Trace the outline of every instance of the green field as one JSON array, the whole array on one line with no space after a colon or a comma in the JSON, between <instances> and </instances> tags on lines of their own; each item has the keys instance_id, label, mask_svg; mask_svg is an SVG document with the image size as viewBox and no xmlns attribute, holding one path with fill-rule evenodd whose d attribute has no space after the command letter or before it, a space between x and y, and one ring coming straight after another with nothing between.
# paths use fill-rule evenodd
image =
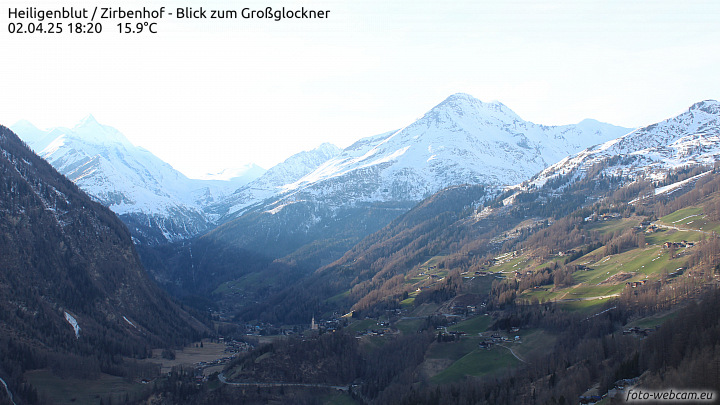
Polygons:
<instances>
[{"instance_id":1,"label":"green field","mask_svg":"<svg viewBox=\"0 0 720 405\"><path fill-rule=\"evenodd\" d=\"M381 328L377 325L377 321L373 319L366 319L364 320L360 320L350 323L345 329L345 330L353 333L358 332L375 329Z\"/></svg>"},{"instance_id":2,"label":"green field","mask_svg":"<svg viewBox=\"0 0 720 405\"><path fill-rule=\"evenodd\" d=\"M426 317L435 314L440 306L439 304L430 302L432 303L424 303L414 308L408 316L417 317Z\"/></svg>"},{"instance_id":3,"label":"green field","mask_svg":"<svg viewBox=\"0 0 720 405\"><path fill-rule=\"evenodd\" d=\"M408 308L413 306L414 305L415 297L410 297L400 302L402 308Z\"/></svg>"},{"instance_id":4,"label":"green field","mask_svg":"<svg viewBox=\"0 0 720 405\"><path fill-rule=\"evenodd\" d=\"M483 276L476 276L472 275L470 279L464 279L464 290L466 293L470 293L482 295L486 295L490 293L492 286L493 281L497 279L493 275Z\"/></svg>"},{"instance_id":5,"label":"green field","mask_svg":"<svg viewBox=\"0 0 720 405\"><path fill-rule=\"evenodd\" d=\"M697 232L677 232L677 235L674 235L674 241L679 241L683 239L697 241L702 236L704 232L708 233L713 231L720 232L720 223L714 221L710 221L704 213L702 208L694 206L678 210L659 219L657 223L662 225L689 230L697 230Z\"/></svg>"},{"instance_id":6,"label":"green field","mask_svg":"<svg viewBox=\"0 0 720 405\"><path fill-rule=\"evenodd\" d=\"M533 298L537 298L539 302L549 301L553 299L557 298L557 293L550 290L552 286L542 286L538 288L530 290L526 290L519 298L523 300L532 300Z\"/></svg>"},{"instance_id":7,"label":"green field","mask_svg":"<svg viewBox=\"0 0 720 405\"><path fill-rule=\"evenodd\" d=\"M527 290L518 297L522 300L530 300L535 298L542 302L556 300L563 302L574 302L564 307L570 310L580 310L600 304L605 300L592 300L593 298L617 295L623 291L627 282L658 278L663 274L673 272L678 268L686 266L686 259L681 255L687 248L677 249L676 258L671 259L669 250L660 245L666 241L698 240L700 234L696 232L681 232L673 230L663 230L647 236L648 246L635 248L619 254L604 256L604 246L576 260L571 264L581 264L587 266L587 270L580 270L573 273L573 279L577 284L568 288L557 289L552 286L543 286L537 289ZM591 300L578 302L574 300Z\"/></svg>"},{"instance_id":8,"label":"green field","mask_svg":"<svg viewBox=\"0 0 720 405\"><path fill-rule=\"evenodd\" d=\"M356 405L360 403L352 398L348 393L344 392L335 392L333 393L322 397L322 403L328 405Z\"/></svg>"},{"instance_id":9,"label":"green field","mask_svg":"<svg viewBox=\"0 0 720 405\"><path fill-rule=\"evenodd\" d=\"M557 340L555 336L541 329L522 329L515 334L521 336L521 343L513 343L511 346L517 355L525 360L533 355L550 351Z\"/></svg>"},{"instance_id":10,"label":"green field","mask_svg":"<svg viewBox=\"0 0 720 405\"><path fill-rule=\"evenodd\" d=\"M350 290L348 290L344 292L336 295L327 299L326 302L329 303L337 303L342 301L346 299L350 296Z\"/></svg>"},{"instance_id":11,"label":"green field","mask_svg":"<svg viewBox=\"0 0 720 405\"><path fill-rule=\"evenodd\" d=\"M431 383L440 384L458 381L467 376L480 376L499 372L521 364L520 360L513 356L508 348L512 349L520 358L532 357L538 353L543 353L551 349L557 340L555 336L539 329L525 329L512 334L522 337L520 341L505 342L503 345L508 347L494 346L489 350L478 348L478 344L486 338L479 337L463 337L460 341L439 343L433 343L426 354L427 361L431 362L441 360L450 364L429 379ZM469 326L480 327L490 317L480 317L466 321Z\"/></svg>"},{"instance_id":12,"label":"green field","mask_svg":"<svg viewBox=\"0 0 720 405\"><path fill-rule=\"evenodd\" d=\"M91 380L72 378L62 378L55 375L50 370L36 370L27 372L25 376L32 385L37 388L39 397L51 399L52 403L60 405L68 404L95 405L100 403L102 398L105 402L110 395L113 399L113 403L124 403L126 396L132 399L149 389L151 384L142 384L106 374L100 374L97 379Z\"/></svg>"},{"instance_id":13,"label":"green field","mask_svg":"<svg viewBox=\"0 0 720 405\"><path fill-rule=\"evenodd\" d=\"M430 381L436 384L443 384L458 381L468 376L480 376L494 373L521 364L506 348L498 347L493 347L491 350L481 349L474 350L456 361L449 367L431 378Z\"/></svg>"},{"instance_id":14,"label":"green field","mask_svg":"<svg viewBox=\"0 0 720 405\"><path fill-rule=\"evenodd\" d=\"M651 245L660 245L666 242L679 242L683 240L694 241L698 241L702 238L702 233L698 231L680 231L669 229L660 228L660 230L652 234L646 236L646 242Z\"/></svg>"},{"instance_id":15,"label":"green field","mask_svg":"<svg viewBox=\"0 0 720 405\"><path fill-rule=\"evenodd\" d=\"M588 230L592 230L597 231L604 234L608 233L621 232L631 228L640 224L642 218L636 217L632 217L630 218L624 218L593 222L592 224L587 227Z\"/></svg>"},{"instance_id":16,"label":"green field","mask_svg":"<svg viewBox=\"0 0 720 405\"><path fill-rule=\"evenodd\" d=\"M481 332L484 332L491 325L493 321L492 317L483 315L480 315L475 317L461 322L457 324L447 328L449 332L450 331L460 331L465 332L470 335L476 335Z\"/></svg>"},{"instance_id":17,"label":"green field","mask_svg":"<svg viewBox=\"0 0 720 405\"><path fill-rule=\"evenodd\" d=\"M505 258L500 259L498 263L488 269L488 271L497 273L500 272L505 273L522 270L530 264L530 259L524 255L520 255L514 258L509 255Z\"/></svg>"},{"instance_id":18,"label":"green field","mask_svg":"<svg viewBox=\"0 0 720 405\"><path fill-rule=\"evenodd\" d=\"M226 282L218 286L213 292L213 294L230 294L236 291L242 291L246 289L253 290L262 287L272 286L276 281L274 273L267 271L260 272L253 272L245 275L237 279Z\"/></svg>"},{"instance_id":19,"label":"green field","mask_svg":"<svg viewBox=\"0 0 720 405\"><path fill-rule=\"evenodd\" d=\"M446 359L456 361L476 349L478 344L483 340L474 336L473 338L465 337L459 341L453 342L433 343L427 352L426 357L432 359Z\"/></svg>"},{"instance_id":20,"label":"green field","mask_svg":"<svg viewBox=\"0 0 720 405\"><path fill-rule=\"evenodd\" d=\"M630 322L627 326L629 327L652 328L662 324L666 321L674 318L678 315L679 311L677 310L670 311L672 312L652 316L640 319Z\"/></svg>"},{"instance_id":21,"label":"green field","mask_svg":"<svg viewBox=\"0 0 720 405\"><path fill-rule=\"evenodd\" d=\"M699 229L705 224L709 224L706 220L701 207L688 207L676 211L659 219L658 222L668 225L671 225L686 228Z\"/></svg>"},{"instance_id":22,"label":"green field","mask_svg":"<svg viewBox=\"0 0 720 405\"><path fill-rule=\"evenodd\" d=\"M396 323L395 326L401 333L406 334L415 334L423 325L425 321L422 319L407 319L405 320L401 320Z\"/></svg>"},{"instance_id":23,"label":"green field","mask_svg":"<svg viewBox=\"0 0 720 405\"><path fill-rule=\"evenodd\" d=\"M672 271L679 266L683 265L685 261L678 259L670 260L668 251L659 246L648 246L644 248L637 248L620 254L608 256L588 265L590 270L574 272L573 276L576 281L590 285L596 285L621 272L626 273L633 274L633 281L644 279L646 275L659 274L666 270Z\"/></svg>"},{"instance_id":24,"label":"green field","mask_svg":"<svg viewBox=\"0 0 720 405\"><path fill-rule=\"evenodd\" d=\"M613 296L609 298L597 299L592 300L572 301L562 302L558 304L562 309L567 311L583 313L589 315L601 311L604 304L614 299Z\"/></svg>"}]
</instances>

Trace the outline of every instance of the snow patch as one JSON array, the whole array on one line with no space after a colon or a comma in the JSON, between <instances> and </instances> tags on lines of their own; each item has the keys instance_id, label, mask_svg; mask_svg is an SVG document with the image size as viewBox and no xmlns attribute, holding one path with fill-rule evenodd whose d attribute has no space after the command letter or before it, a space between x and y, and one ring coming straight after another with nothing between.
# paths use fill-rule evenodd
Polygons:
<instances>
[{"instance_id":1,"label":"snow patch","mask_svg":"<svg viewBox=\"0 0 720 405\"><path fill-rule=\"evenodd\" d=\"M75 318L67 312L64 312L65 316L65 318L69 324L73 327L76 337L76 339L79 339L79 336L81 328Z\"/></svg>"},{"instance_id":2,"label":"snow patch","mask_svg":"<svg viewBox=\"0 0 720 405\"><path fill-rule=\"evenodd\" d=\"M708 171L692 177L666 186L655 188L655 195L667 193L669 194L686 185L691 182L695 181L701 177L706 175L712 171Z\"/></svg>"},{"instance_id":3,"label":"snow patch","mask_svg":"<svg viewBox=\"0 0 720 405\"><path fill-rule=\"evenodd\" d=\"M123 317L123 318L125 321L136 329L137 329L137 326L132 323L129 319L124 316Z\"/></svg>"},{"instance_id":4,"label":"snow patch","mask_svg":"<svg viewBox=\"0 0 720 405\"><path fill-rule=\"evenodd\" d=\"M0 379L0 383L2 383L9 398L11 403L14 405L18 405L14 402L13 396L6 382L1 378Z\"/></svg>"},{"instance_id":5,"label":"snow patch","mask_svg":"<svg viewBox=\"0 0 720 405\"><path fill-rule=\"evenodd\" d=\"M267 210L264 212L274 215L278 213L284 208L294 203L295 202L286 202L288 203L281 204L274 208L269 210Z\"/></svg>"}]
</instances>

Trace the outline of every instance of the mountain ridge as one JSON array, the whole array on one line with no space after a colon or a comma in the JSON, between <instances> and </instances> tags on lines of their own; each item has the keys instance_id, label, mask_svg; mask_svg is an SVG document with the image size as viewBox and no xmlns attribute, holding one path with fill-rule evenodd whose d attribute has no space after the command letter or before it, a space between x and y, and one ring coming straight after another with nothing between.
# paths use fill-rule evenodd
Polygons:
<instances>
[{"instance_id":1,"label":"mountain ridge","mask_svg":"<svg viewBox=\"0 0 720 405\"><path fill-rule=\"evenodd\" d=\"M630 161L617 164L607 170L607 174L618 174L624 172L634 173L638 176L646 175L653 171L657 173L656 178L660 178L670 170L689 165L712 164L720 157L720 121L720 102L713 100L704 100L694 104L681 114L633 131L619 138L589 148L569 156L539 173L531 180L531 184L540 185L553 178L575 171L587 171L593 164L618 156L626 156Z\"/></svg>"},{"instance_id":2,"label":"mountain ridge","mask_svg":"<svg viewBox=\"0 0 720 405\"><path fill-rule=\"evenodd\" d=\"M464 184L480 184L488 187L488 192L528 179L538 171L573 151L627 133L630 129L594 122L585 122L582 129L575 125L553 127L539 125L524 121L501 102L484 103L466 94L457 94L449 97L431 109L419 119L401 129L361 139L295 181L286 181L278 193L266 195L266 200L248 199L235 218L222 224L215 234L236 235L242 245L260 249L266 254L280 246L301 246L314 240L340 220L355 224L359 233L348 241L375 231L421 200L446 187ZM351 219L368 211L383 212L383 222L357 221ZM280 248L281 254L289 251ZM285 243L277 244L283 238Z\"/></svg>"},{"instance_id":3,"label":"mountain ridge","mask_svg":"<svg viewBox=\"0 0 720 405\"><path fill-rule=\"evenodd\" d=\"M501 102L484 103L467 94L459 93L450 96L404 128L361 139L343 150L328 144L292 156L274 167L245 183L189 179L145 149L133 145L116 129L99 123L91 114L71 129L59 127L43 132L24 120L16 124L16 129L31 147L98 200L118 213L130 228L138 243L155 244L183 240L203 233L220 224L254 211L275 215L295 203L304 201L315 207L310 211L318 211L319 204L335 210L339 207L381 202L399 202L402 206L418 201L447 186L470 183L499 186L517 183L577 149L614 137L629 130L588 119L576 125L549 127L524 121ZM312 221L301 226L312 226Z\"/></svg>"},{"instance_id":4,"label":"mountain ridge","mask_svg":"<svg viewBox=\"0 0 720 405\"><path fill-rule=\"evenodd\" d=\"M431 197L438 191L475 183L468 192L475 196L472 205L482 205L519 179L525 180L535 173L533 167L542 168L555 156L564 156L565 150L580 150L579 144L594 144L630 130L585 120L582 130L573 125L556 127L543 126L523 121L502 103L483 103L467 95L454 95L406 127L359 140L296 181L285 185L281 193L271 195L263 201L245 205L237 215L200 237L197 243L202 244L204 257L194 254L198 263L205 264L204 271L212 272L213 256L229 247L250 250L298 267L298 272L310 272L339 258L359 242L408 212L421 201ZM480 157L493 153L494 140L502 141L507 148L494 157L499 169L488 176L488 166ZM540 141L555 142L556 146L544 152ZM515 157L516 166L506 170L509 155ZM164 270L148 265L155 273L162 276ZM245 271L238 271L237 278L246 277Z\"/></svg>"},{"instance_id":5,"label":"mountain ridge","mask_svg":"<svg viewBox=\"0 0 720 405\"><path fill-rule=\"evenodd\" d=\"M146 243L160 243L187 238L207 230L216 218L206 211L205 207L241 185L239 181L197 180L188 178L144 148L134 146L124 135L114 128L97 122L92 115L88 115L71 129L58 127L43 131L26 121L21 121L14 127L29 146L98 201L111 208L131 227L135 238Z\"/></svg>"},{"instance_id":6,"label":"mountain ridge","mask_svg":"<svg viewBox=\"0 0 720 405\"><path fill-rule=\"evenodd\" d=\"M485 103L466 94L459 93L450 96L411 124L397 131L363 139L346 149L338 156L326 162L315 171L293 183L286 185L284 191L290 195L323 194L313 188L330 188L319 184L323 182L343 182L342 178L357 170L372 174L357 187L364 190L356 196L360 201L420 200L447 186L469 183L499 186L512 184L527 178L576 150L627 134L631 129L586 120L583 125L543 126L524 121L505 105L499 102ZM398 192L391 191L394 186Z\"/></svg>"}]
</instances>

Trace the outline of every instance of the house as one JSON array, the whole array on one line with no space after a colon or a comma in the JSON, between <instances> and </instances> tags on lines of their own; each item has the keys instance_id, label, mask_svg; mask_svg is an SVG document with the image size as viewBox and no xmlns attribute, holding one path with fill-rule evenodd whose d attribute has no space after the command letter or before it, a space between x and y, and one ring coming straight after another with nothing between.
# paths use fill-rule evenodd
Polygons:
<instances>
[{"instance_id":1,"label":"house","mask_svg":"<svg viewBox=\"0 0 720 405\"><path fill-rule=\"evenodd\" d=\"M669 277L675 277L683 274L685 269L686 268L681 267L679 268L677 268L676 271L673 272L668 274Z\"/></svg>"},{"instance_id":2,"label":"house","mask_svg":"<svg viewBox=\"0 0 720 405\"><path fill-rule=\"evenodd\" d=\"M647 328L643 329L638 327L632 327L632 328L625 330L623 330L623 335L626 335L633 334L637 336L643 337L647 337L650 333L654 331L654 329Z\"/></svg>"},{"instance_id":3,"label":"house","mask_svg":"<svg viewBox=\"0 0 720 405\"><path fill-rule=\"evenodd\" d=\"M625 284L629 286L632 288L636 288L642 285L646 284L647 280L642 280L640 281L628 282Z\"/></svg>"},{"instance_id":4,"label":"house","mask_svg":"<svg viewBox=\"0 0 720 405\"><path fill-rule=\"evenodd\" d=\"M572 255L576 253L576 250L574 249L570 249L566 251L562 251L558 252L558 255L561 256L565 256Z\"/></svg>"}]
</instances>

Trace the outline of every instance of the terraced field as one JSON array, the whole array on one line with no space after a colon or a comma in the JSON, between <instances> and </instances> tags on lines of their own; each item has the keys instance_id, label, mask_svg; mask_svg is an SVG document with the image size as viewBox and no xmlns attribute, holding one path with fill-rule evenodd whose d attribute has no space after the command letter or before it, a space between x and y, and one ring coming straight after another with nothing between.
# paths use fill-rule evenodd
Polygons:
<instances>
[{"instance_id":1,"label":"terraced field","mask_svg":"<svg viewBox=\"0 0 720 405\"><path fill-rule=\"evenodd\" d=\"M720 223L710 221L704 213L701 207L690 207L681 209L659 219L657 223L662 225L671 226L684 229L688 229L707 232L720 232Z\"/></svg>"},{"instance_id":2,"label":"terraced field","mask_svg":"<svg viewBox=\"0 0 720 405\"><path fill-rule=\"evenodd\" d=\"M534 329L518 331L509 335L510 341L493 345L488 349L478 347L479 343L489 338L490 333L486 332L484 337L468 335L457 342L433 343L427 355L423 369L430 374L429 381L435 384L442 384L461 380L469 376L474 377L504 372L509 368L517 366L525 362L527 358L532 358L534 354L548 350L555 344L556 338L545 331ZM478 317L456 325L452 328L463 329L467 332L473 328L484 324L488 320ZM514 335L520 336L520 340L514 341Z\"/></svg>"},{"instance_id":3,"label":"terraced field","mask_svg":"<svg viewBox=\"0 0 720 405\"><path fill-rule=\"evenodd\" d=\"M632 249L619 254L607 255L603 246L575 260L568 264L584 266L583 270L576 271L573 275L576 285L564 288L557 288L553 285L537 287L522 293L518 298L528 300L568 302L594 300L603 300L620 294L629 282L649 281L658 279L663 276L686 266L686 254L691 252L692 247L676 247L673 252L664 246L668 242L675 243L684 241L696 243L702 239L707 229L720 229L720 225L707 220L699 207L683 209L662 218L656 222L658 226L652 231L645 231L646 246ZM622 232L640 224L640 218L623 218L593 224L590 228L601 233ZM579 309L594 305L589 304L568 305L568 309ZM512 261L516 263L529 262L521 256ZM537 270L545 266L532 266L521 270ZM692 229L693 223L699 229ZM504 268L507 264L497 267ZM557 257L552 260L561 259Z\"/></svg>"}]
</instances>

